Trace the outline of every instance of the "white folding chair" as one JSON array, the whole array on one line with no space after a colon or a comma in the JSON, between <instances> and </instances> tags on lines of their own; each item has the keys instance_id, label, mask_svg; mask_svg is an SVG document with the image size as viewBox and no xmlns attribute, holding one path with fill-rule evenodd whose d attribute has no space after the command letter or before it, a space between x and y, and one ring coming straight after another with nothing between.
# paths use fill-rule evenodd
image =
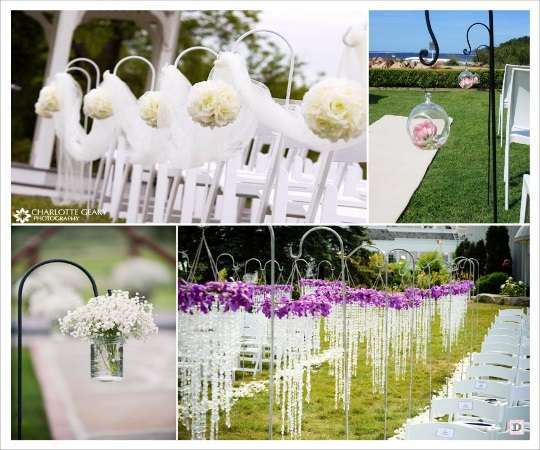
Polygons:
<instances>
[{"instance_id":1,"label":"white folding chair","mask_svg":"<svg viewBox=\"0 0 540 450\"><path fill-rule=\"evenodd\" d=\"M516 65L506 64L504 71L502 89L499 98L498 125L497 135L501 136L501 142L500 144L502 148L503 143L502 134L503 130L504 114L504 110L508 108L509 102L509 90L511 78L511 73L514 68L522 68L526 69L530 66Z\"/></svg>"},{"instance_id":2,"label":"white folding chair","mask_svg":"<svg viewBox=\"0 0 540 450\"><path fill-rule=\"evenodd\" d=\"M530 174L524 174L522 181L522 189L520 205L520 214L519 223L523 224L526 223L527 201L529 197L530 193L529 182Z\"/></svg>"},{"instance_id":3,"label":"white folding chair","mask_svg":"<svg viewBox=\"0 0 540 450\"><path fill-rule=\"evenodd\" d=\"M508 355L500 353L472 353L472 360L473 364L476 364L506 366L511 368L530 369L530 363L529 359L525 358L520 358L515 355Z\"/></svg>"},{"instance_id":4,"label":"white folding chair","mask_svg":"<svg viewBox=\"0 0 540 450\"><path fill-rule=\"evenodd\" d=\"M519 368L509 368L493 365L478 365L476 366L471 366L467 371L467 378L474 379L496 378L518 384L530 383L530 372L527 370L523 370Z\"/></svg>"},{"instance_id":5,"label":"white folding chair","mask_svg":"<svg viewBox=\"0 0 540 450\"><path fill-rule=\"evenodd\" d=\"M516 386L512 383L492 380L470 380L456 381L453 388L455 394L462 396L472 397L482 399L495 399L513 405L517 405L524 402L528 402L530 398L530 384L525 384Z\"/></svg>"},{"instance_id":6,"label":"white folding chair","mask_svg":"<svg viewBox=\"0 0 540 450\"><path fill-rule=\"evenodd\" d=\"M491 430L481 430L475 427L463 424L451 423L423 423L419 424L408 424L406 427L406 440L488 440L495 439L495 431Z\"/></svg>"},{"instance_id":7,"label":"white folding chair","mask_svg":"<svg viewBox=\"0 0 540 450\"><path fill-rule=\"evenodd\" d=\"M510 165L510 144L514 142L516 143L530 145L530 122L529 118L530 106L530 73L529 69L515 68L511 72L511 78L509 90L509 94L508 113L506 123L504 170L505 194L505 210L509 208L509 197Z\"/></svg>"}]
</instances>

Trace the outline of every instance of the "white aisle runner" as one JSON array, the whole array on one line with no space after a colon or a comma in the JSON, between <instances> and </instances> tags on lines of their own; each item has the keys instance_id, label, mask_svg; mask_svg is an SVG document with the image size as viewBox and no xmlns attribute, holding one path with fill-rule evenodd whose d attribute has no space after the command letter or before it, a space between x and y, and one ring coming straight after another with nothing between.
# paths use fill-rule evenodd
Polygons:
<instances>
[{"instance_id":1,"label":"white aisle runner","mask_svg":"<svg viewBox=\"0 0 540 450\"><path fill-rule=\"evenodd\" d=\"M386 115L369 126L369 159L368 163L369 197L369 215L371 223L395 223L408 204L410 199L422 180L437 151L433 150L422 150L414 146L411 142L406 129L407 118L402 116Z\"/></svg>"}]
</instances>

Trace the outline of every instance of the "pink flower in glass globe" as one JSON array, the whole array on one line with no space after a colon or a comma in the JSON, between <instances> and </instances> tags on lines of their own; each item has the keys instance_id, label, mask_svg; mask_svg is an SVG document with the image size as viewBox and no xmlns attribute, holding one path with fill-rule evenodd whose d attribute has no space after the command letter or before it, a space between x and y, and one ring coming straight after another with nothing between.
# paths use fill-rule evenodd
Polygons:
<instances>
[{"instance_id":1,"label":"pink flower in glass globe","mask_svg":"<svg viewBox=\"0 0 540 450\"><path fill-rule=\"evenodd\" d=\"M436 144L437 128L433 121L427 119L422 122L414 126L413 133L413 144L422 149L427 148L435 148Z\"/></svg>"},{"instance_id":2,"label":"pink flower in glass globe","mask_svg":"<svg viewBox=\"0 0 540 450\"><path fill-rule=\"evenodd\" d=\"M474 78L472 78L466 77L468 78L464 78L459 81L459 86L464 89L467 89L471 87L475 84Z\"/></svg>"}]
</instances>

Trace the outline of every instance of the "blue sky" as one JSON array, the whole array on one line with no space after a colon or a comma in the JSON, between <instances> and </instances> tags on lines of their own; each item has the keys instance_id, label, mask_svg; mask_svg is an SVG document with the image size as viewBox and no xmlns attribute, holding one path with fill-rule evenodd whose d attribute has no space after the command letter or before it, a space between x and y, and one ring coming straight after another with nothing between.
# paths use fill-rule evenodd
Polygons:
<instances>
[{"instance_id":1,"label":"blue sky","mask_svg":"<svg viewBox=\"0 0 540 450\"><path fill-rule=\"evenodd\" d=\"M423 48L428 48L430 38L425 24L424 11L371 11L369 17L369 33L370 51L416 52ZM475 22L488 22L488 16L487 11L431 11L430 16L432 27L438 41L441 53L461 53L466 46L466 40L465 36L468 26ZM513 38L530 35L529 18L529 11L494 11L495 45ZM488 43L487 29L476 25L469 34L472 47Z\"/></svg>"}]
</instances>

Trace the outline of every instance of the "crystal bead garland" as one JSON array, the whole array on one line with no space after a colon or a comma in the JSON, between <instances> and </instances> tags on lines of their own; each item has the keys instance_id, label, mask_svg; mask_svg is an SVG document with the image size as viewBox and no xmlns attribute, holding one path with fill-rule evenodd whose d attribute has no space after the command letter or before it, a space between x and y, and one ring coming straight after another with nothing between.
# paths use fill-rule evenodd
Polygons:
<instances>
[{"instance_id":1,"label":"crystal bead garland","mask_svg":"<svg viewBox=\"0 0 540 450\"><path fill-rule=\"evenodd\" d=\"M306 400L309 401L311 386L310 374L311 358L320 352L320 317L297 317L290 313L285 317L276 320L274 324L275 330L274 334L275 374L275 400L281 407L281 433L283 437L286 433L294 439L300 438L302 431L302 420L304 393L304 386L306 390ZM306 374L306 382L304 385L304 374Z\"/></svg>"},{"instance_id":2,"label":"crystal bead garland","mask_svg":"<svg viewBox=\"0 0 540 450\"><path fill-rule=\"evenodd\" d=\"M466 294L452 294L440 298L437 302L438 312L440 319L441 332L443 337L443 347L445 351L451 351L452 347L459 336L459 333L464 324L468 303Z\"/></svg>"},{"instance_id":3,"label":"crystal bead garland","mask_svg":"<svg viewBox=\"0 0 540 450\"><path fill-rule=\"evenodd\" d=\"M230 413L232 402L234 372L240 353L241 315L237 313L220 311L217 300L211 310L204 314L200 311L190 314L179 312L178 317L179 343L178 341L179 369L179 415L181 423L190 431L192 439L205 439L207 434L207 415L210 410L210 420L209 439L217 439L221 411L225 412L225 425L230 428Z\"/></svg>"}]
</instances>

